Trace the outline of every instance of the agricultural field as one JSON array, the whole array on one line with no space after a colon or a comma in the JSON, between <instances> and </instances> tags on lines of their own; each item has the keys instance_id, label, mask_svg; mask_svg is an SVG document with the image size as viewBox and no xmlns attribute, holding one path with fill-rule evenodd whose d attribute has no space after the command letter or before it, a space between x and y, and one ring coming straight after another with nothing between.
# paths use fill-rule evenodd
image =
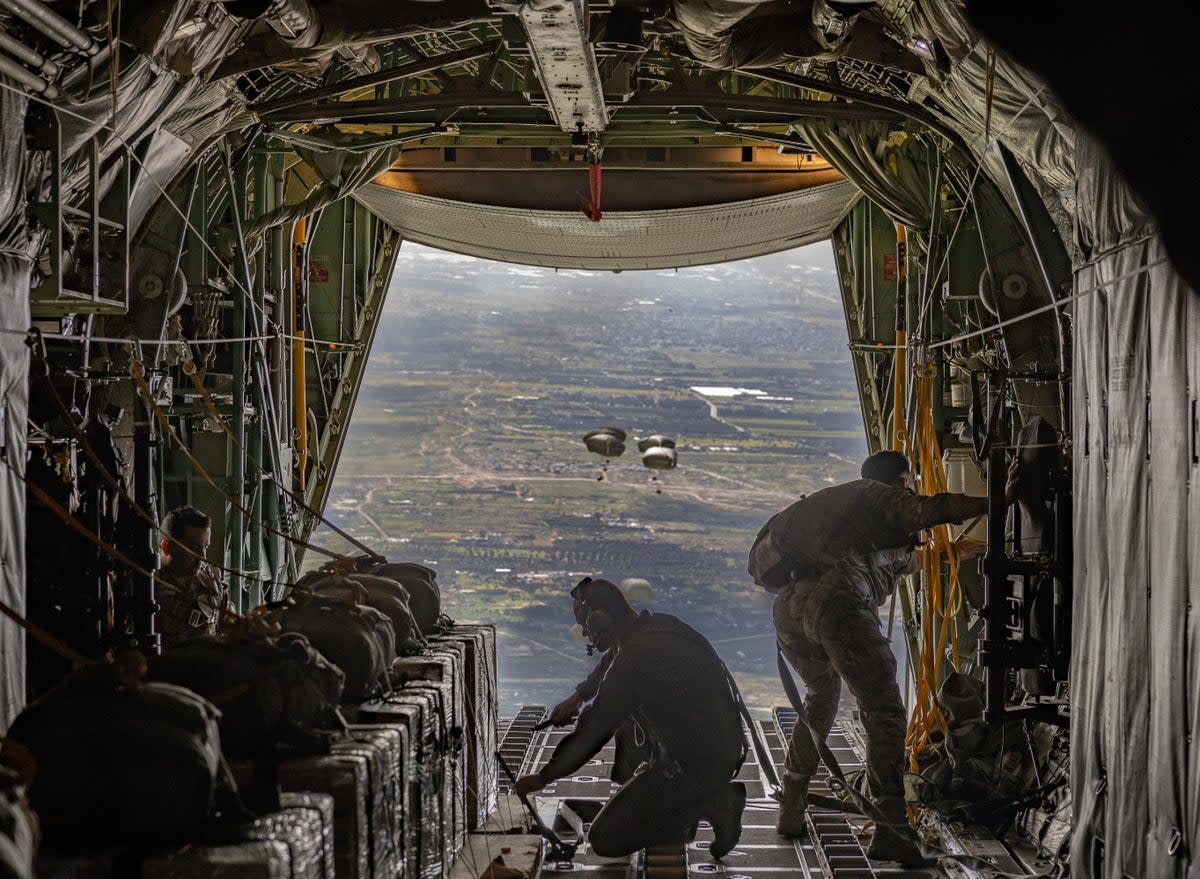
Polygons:
<instances>
[{"instance_id":1,"label":"agricultural field","mask_svg":"<svg viewBox=\"0 0 1200 879\"><path fill-rule=\"evenodd\" d=\"M740 263L671 272L601 273L559 272L483 262L405 244L325 512L334 522L396 561L419 561L437 569L446 612L457 620L497 623L501 640L502 713L524 704L555 704L594 663L573 635L569 589L583 576L647 579L655 590L644 606L678 615L711 638L755 705L779 704L769 596L756 589L745 571L746 553L761 523L800 494L855 477L866 448L846 342L846 331L828 244ZM654 433L675 437L679 466L666 472L643 468L634 439ZM582 434L601 425L619 425L631 435L624 455L608 460L586 451ZM317 533L327 545L337 546L337 535Z\"/></svg>"}]
</instances>

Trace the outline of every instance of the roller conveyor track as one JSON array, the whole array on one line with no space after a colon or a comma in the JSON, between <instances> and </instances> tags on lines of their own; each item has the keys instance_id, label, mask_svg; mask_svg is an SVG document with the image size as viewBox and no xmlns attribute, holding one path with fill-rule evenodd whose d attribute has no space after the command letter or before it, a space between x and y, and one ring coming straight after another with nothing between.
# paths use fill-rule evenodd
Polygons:
<instances>
[{"instance_id":1,"label":"roller conveyor track","mask_svg":"<svg viewBox=\"0 0 1200 879\"><path fill-rule=\"evenodd\" d=\"M783 771L786 743L797 717L791 709L777 708L769 720L755 722L752 732L772 758L776 772L766 774L756 760L757 749L751 749L738 778L747 785L747 803L740 842L720 863L707 854L713 831L702 821L696 839L683 847L665 847L618 860L598 858L587 846L586 834L593 816L618 786L609 780L614 753L611 743L575 775L549 785L534 799L540 818L564 839L580 841L575 858L569 862L545 862L541 872L552 874L580 874L577 879L768 879L874 879L924 879L949 876L974 879L979 873L951 864L926 868L903 868L894 863L868 861L860 835L866 820L827 808L809 807L809 836L796 840L785 839L775 832L778 809L768 778ZM529 705L501 726L501 753L518 776L542 766L569 729L533 730L546 716L546 708ZM854 733L837 725L827 740L845 771L863 768ZM949 850L992 856L1004 854L997 841L952 834L942 827ZM832 797L828 773L822 765L811 786L812 792ZM1020 873L1023 865L1013 860L998 865ZM502 777L501 791L509 787Z\"/></svg>"}]
</instances>

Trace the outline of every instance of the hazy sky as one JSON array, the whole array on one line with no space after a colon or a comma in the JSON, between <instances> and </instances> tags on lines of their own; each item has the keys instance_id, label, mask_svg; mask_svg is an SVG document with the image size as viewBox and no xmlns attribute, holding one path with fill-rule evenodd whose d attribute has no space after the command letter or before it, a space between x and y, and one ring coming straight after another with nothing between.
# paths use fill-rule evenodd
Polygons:
<instances>
[{"instance_id":1,"label":"hazy sky","mask_svg":"<svg viewBox=\"0 0 1200 879\"><path fill-rule=\"evenodd\" d=\"M401 311L404 287L435 277L503 288L508 291L564 292L583 283L594 294L626 297L688 291L706 287L719 290L729 284L745 294L753 290L783 285L797 290L796 279L820 276L831 283L804 287L803 292L817 303L841 309L840 301L829 291L836 290L834 262L831 244L825 241L792 250L741 261L677 269L628 271L617 273L609 271L559 270L498 262L443 251L406 241L399 251L386 311Z\"/></svg>"}]
</instances>

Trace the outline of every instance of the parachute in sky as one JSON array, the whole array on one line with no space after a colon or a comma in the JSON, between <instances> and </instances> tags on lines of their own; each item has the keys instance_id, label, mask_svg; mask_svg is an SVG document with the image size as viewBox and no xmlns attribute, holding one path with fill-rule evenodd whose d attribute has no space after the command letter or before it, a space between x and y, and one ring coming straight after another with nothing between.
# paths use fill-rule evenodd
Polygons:
<instances>
[{"instance_id":1,"label":"parachute in sky","mask_svg":"<svg viewBox=\"0 0 1200 879\"><path fill-rule=\"evenodd\" d=\"M662 471L674 469L677 465L677 456L674 439L660 434L655 434L638 441L638 447L642 455L642 465L653 471ZM659 483L657 472L651 477L651 482ZM661 494L661 486L656 484L656 493Z\"/></svg>"},{"instance_id":2,"label":"parachute in sky","mask_svg":"<svg viewBox=\"0 0 1200 879\"><path fill-rule=\"evenodd\" d=\"M597 477L597 481L603 481L608 465L608 459L620 456L625 450L624 442L627 435L622 428L611 426L605 426L586 433L583 440L589 451L605 457L601 474Z\"/></svg>"},{"instance_id":3,"label":"parachute in sky","mask_svg":"<svg viewBox=\"0 0 1200 879\"><path fill-rule=\"evenodd\" d=\"M658 447L674 449L676 444L673 438L659 434L655 434L644 438L639 439L637 443L639 451L645 453L651 448Z\"/></svg>"},{"instance_id":4,"label":"parachute in sky","mask_svg":"<svg viewBox=\"0 0 1200 879\"><path fill-rule=\"evenodd\" d=\"M620 582L619 587L629 601L643 602L649 600L653 594L653 588L647 580L640 578L627 578Z\"/></svg>"}]
</instances>

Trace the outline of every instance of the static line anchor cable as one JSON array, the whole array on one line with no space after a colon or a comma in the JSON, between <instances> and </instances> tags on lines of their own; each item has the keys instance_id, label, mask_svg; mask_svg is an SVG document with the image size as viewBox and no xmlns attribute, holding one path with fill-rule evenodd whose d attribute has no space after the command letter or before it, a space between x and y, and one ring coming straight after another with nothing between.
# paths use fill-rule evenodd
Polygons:
<instances>
[{"instance_id":1,"label":"static line anchor cable","mask_svg":"<svg viewBox=\"0 0 1200 879\"><path fill-rule=\"evenodd\" d=\"M533 819L534 825L540 835L544 837L551 845L549 854L550 859L558 861L572 861L578 848L577 844L565 842L550 828L544 824L540 817L525 795L517 792L517 779L501 753L497 750L495 755L500 765L512 784L514 791Z\"/></svg>"}]
</instances>

